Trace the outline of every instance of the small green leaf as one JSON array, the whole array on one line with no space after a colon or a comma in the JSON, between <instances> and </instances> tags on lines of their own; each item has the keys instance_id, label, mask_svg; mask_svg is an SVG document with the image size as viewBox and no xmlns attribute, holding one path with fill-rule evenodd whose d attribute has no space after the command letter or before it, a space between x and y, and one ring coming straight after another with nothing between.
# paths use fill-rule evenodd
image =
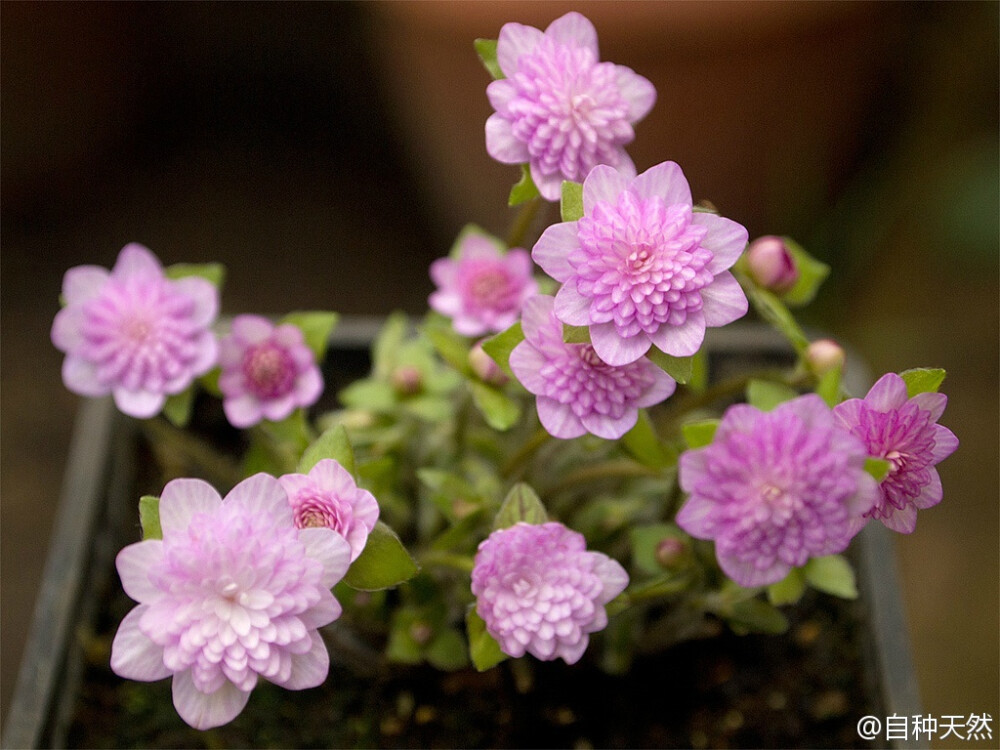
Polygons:
<instances>
[{"instance_id":1,"label":"small green leaf","mask_svg":"<svg viewBox=\"0 0 1000 750\"><path fill-rule=\"evenodd\" d=\"M686 384L692 376L693 372L693 357L677 357L667 354L654 346L650 348L646 356L652 362L663 370L674 379L677 383Z\"/></svg>"},{"instance_id":2,"label":"small green leaf","mask_svg":"<svg viewBox=\"0 0 1000 750\"><path fill-rule=\"evenodd\" d=\"M780 404L795 398L800 394L786 384L767 380L751 379L746 390L746 401L753 407L765 412L770 411Z\"/></svg>"},{"instance_id":3,"label":"small green leaf","mask_svg":"<svg viewBox=\"0 0 1000 750\"><path fill-rule=\"evenodd\" d=\"M810 559L803 569L805 580L813 588L844 599L856 599L858 595L853 568L845 557L838 555Z\"/></svg>"},{"instance_id":4,"label":"small green leaf","mask_svg":"<svg viewBox=\"0 0 1000 750\"><path fill-rule=\"evenodd\" d=\"M297 466L296 473L307 474L321 459L332 459L336 461L353 476L355 475L355 456L344 425L339 424L327 430L305 450Z\"/></svg>"},{"instance_id":5,"label":"small green leaf","mask_svg":"<svg viewBox=\"0 0 1000 750\"><path fill-rule=\"evenodd\" d=\"M709 380L709 365L707 352L704 347L691 357L691 372L687 384L690 389L696 393L702 393L706 390Z\"/></svg>"},{"instance_id":6,"label":"small green leaf","mask_svg":"<svg viewBox=\"0 0 1000 750\"><path fill-rule=\"evenodd\" d=\"M660 563L659 551L660 543L667 539L676 539L687 545L689 539L677 525L659 523L635 526L630 529L629 534L632 551L632 559L637 569L652 575L662 575L664 571L664 565Z\"/></svg>"},{"instance_id":7,"label":"small green leaf","mask_svg":"<svg viewBox=\"0 0 1000 750\"><path fill-rule=\"evenodd\" d=\"M890 462L884 459L869 456L866 460L864 467L865 471L873 477L877 482L881 482L888 474L891 467Z\"/></svg>"},{"instance_id":8,"label":"small green leaf","mask_svg":"<svg viewBox=\"0 0 1000 750\"><path fill-rule=\"evenodd\" d=\"M288 314L281 319L280 324L291 324L301 329L306 345L312 350L316 362L322 362L325 355L331 334L339 318L338 313L323 311L297 311Z\"/></svg>"},{"instance_id":9,"label":"small green leaf","mask_svg":"<svg viewBox=\"0 0 1000 750\"><path fill-rule=\"evenodd\" d=\"M194 399L195 391L194 387L190 387L177 394L172 395L167 398L162 411L163 415L175 426L179 428L185 428L190 420Z\"/></svg>"},{"instance_id":10,"label":"small green leaf","mask_svg":"<svg viewBox=\"0 0 1000 750\"><path fill-rule=\"evenodd\" d=\"M812 256L794 241L787 237L783 237L784 244L791 254L799 274L797 281L790 289L782 294L782 300L788 305L798 307L804 306L813 300L819 288L830 272L830 267Z\"/></svg>"},{"instance_id":11,"label":"small green leaf","mask_svg":"<svg viewBox=\"0 0 1000 750\"><path fill-rule=\"evenodd\" d=\"M375 339L372 346L373 375L377 378L388 379L395 368L397 363L397 356L410 329L409 319L405 313L397 311L389 315Z\"/></svg>"},{"instance_id":12,"label":"small green leaf","mask_svg":"<svg viewBox=\"0 0 1000 750\"><path fill-rule=\"evenodd\" d=\"M429 394L420 394L404 400L401 405L403 410L411 415L428 422L442 422L451 418L454 413L454 404L450 398Z\"/></svg>"},{"instance_id":13,"label":"small green leaf","mask_svg":"<svg viewBox=\"0 0 1000 750\"><path fill-rule=\"evenodd\" d=\"M510 354L516 346L524 340L524 336L520 321L518 321L509 328L483 341L482 345L485 352L494 359L508 377L515 378L510 368L509 361Z\"/></svg>"},{"instance_id":14,"label":"small green leaf","mask_svg":"<svg viewBox=\"0 0 1000 750\"><path fill-rule=\"evenodd\" d=\"M778 635L787 631L789 624L787 618L774 606L756 597L735 602L724 616L734 627L743 628L751 632Z\"/></svg>"},{"instance_id":15,"label":"small green leaf","mask_svg":"<svg viewBox=\"0 0 1000 750\"><path fill-rule=\"evenodd\" d=\"M802 354L808 346L809 340L792 314L781 300L774 294L751 283L742 283L743 289L758 315L776 329L790 342L797 353Z\"/></svg>"},{"instance_id":16,"label":"small green leaf","mask_svg":"<svg viewBox=\"0 0 1000 750\"><path fill-rule=\"evenodd\" d=\"M510 527L519 522L523 522L531 524L542 524L547 522L548 518L547 513L538 496L532 488L524 483L518 483L509 491L498 512L493 526L494 530Z\"/></svg>"},{"instance_id":17,"label":"small green leaf","mask_svg":"<svg viewBox=\"0 0 1000 750\"><path fill-rule=\"evenodd\" d=\"M167 278L176 280L187 277L198 277L206 279L218 288L222 286L225 276L225 266L219 263L192 264L180 263L166 267L163 272Z\"/></svg>"},{"instance_id":18,"label":"small green leaf","mask_svg":"<svg viewBox=\"0 0 1000 750\"><path fill-rule=\"evenodd\" d=\"M685 423L682 427L682 435L687 446L691 449L696 449L708 445L713 441L715 433L721 420L715 419L708 419Z\"/></svg>"},{"instance_id":19,"label":"small green leaf","mask_svg":"<svg viewBox=\"0 0 1000 750\"><path fill-rule=\"evenodd\" d=\"M452 671L464 668L470 661L469 649L464 639L459 632L450 628L443 628L425 649L425 657L430 664L438 669L446 671Z\"/></svg>"},{"instance_id":20,"label":"small green leaf","mask_svg":"<svg viewBox=\"0 0 1000 750\"><path fill-rule=\"evenodd\" d=\"M575 326L563 325L563 340L567 343L584 343L589 344L591 343L589 326Z\"/></svg>"},{"instance_id":21,"label":"small green leaf","mask_svg":"<svg viewBox=\"0 0 1000 750\"><path fill-rule=\"evenodd\" d=\"M841 383L842 375L842 368L835 366L823 373L819 379L815 391L831 409L840 403L842 399Z\"/></svg>"},{"instance_id":22,"label":"small green leaf","mask_svg":"<svg viewBox=\"0 0 1000 750\"><path fill-rule=\"evenodd\" d=\"M345 582L354 589L372 591L392 588L410 579L419 572L419 567L407 551L394 531L380 520L370 533L365 547L361 554L352 564L344 578Z\"/></svg>"},{"instance_id":23,"label":"small green leaf","mask_svg":"<svg viewBox=\"0 0 1000 750\"><path fill-rule=\"evenodd\" d=\"M521 164L522 176L519 182L512 186L508 199L508 205L512 207L531 201L540 197L540 193L531 176L530 169L527 164Z\"/></svg>"},{"instance_id":24,"label":"small green leaf","mask_svg":"<svg viewBox=\"0 0 1000 750\"><path fill-rule=\"evenodd\" d=\"M800 568L793 568L784 579L767 587L767 596L770 603L777 606L797 603L805 591L806 585L805 578Z\"/></svg>"},{"instance_id":25,"label":"small green leaf","mask_svg":"<svg viewBox=\"0 0 1000 750\"><path fill-rule=\"evenodd\" d=\"M946 370L937 368L916 368L904 371L900 375L906 384L908 397L911 398L919 393L930 392L937 392L946 375Z\"/></svg>"},{"instance_id":26,"label":"small green leaf","mask_svg":"<svg viewBox=\"0 0 1000 750\"><path fill-rule=\"evenodd\" d=\"M143 540L158 539L162 539L163 535L160 522L159 509L160 498L156 496L148 495L140 497L139 506L140 521L143 533Z\"/></svg>"},{"instance_id":27,"label":"small green leaf","mask_svg":"<svg viewBox=\"0 0 1000 750\"><path fill-rule=\"evenodd\" d=\"M454 330L450 320L435 312L431 312L425 318L420 330L441 357L459 372L468 375L472 372L469 363L469 352L470 348L468 340Z\"/></svg>"},{"instance_id":28,"label":"small green leaf","mask_svg":"<svg viewBox=\"0 0 1000 750\"><path fill-rule=\"evenodd\" d=\"M521 411L519 404L499 389L481 382L470 381L469 385L473 396L473 402L490 427L499 431L504 431L515 425L520 417Z\"/></svg>"},{"instance_id":29,"label":"small green leaf","mask_svg":"<svg viewBox=\"0 0 1000 750\"><path fill-rule=\"evenodd\" d=\"M356 381L340 391L338 397L343 405L350 408L371 410L378 412L384 412L392 410L396 403L396 394L391 384L380 380L366 379Z\"/></svg>"},{"instance_id":30,"label":"small green leaf","mask_svg":"<svg viewBox=\"0 0 1000 750\"><path fill-rule=\"evenodd\" d=\"M469 643L469 653L473 664L478 671L482 672L493 667L509 657L503 652L495 639L490 635L486 629L485 623L475 610L474 606L470 606L466 614L466 625Z\"/></svg>"},{"instance_id":31,"label":"small green leaf","mask_svg":"<svg viewBox=\"0 0 1000 750\"><path fill-rule=\"evenodd\" d=\"M562 185L560 206L561 218L563 222L570 222L579 220L584 215L583 200L583 187L581 183L567 181L563 181Z\"/></svg>"},{"instance_id":32,"label":"small green leaf","mask_svg":"<svg viewBox=\"0 0 1000 750\"><path fill-rule=\"evenodd\" d=\"M622 444L631 455L644 465L656 469L662 469L675 465L678 457L673 449L669 449L657 436L651 419L646 409L640 409L637 424L621 438Z\"/></svg>"},{"instance_id":33,"label":"small green leaf","mask_svg":"<svg viewBox=\"0 0 1000 750\"><path fill-rule=\"evenodd\" d=\"M497 58L497 40L480 38L474 41L474 47L482 63L486 69L495 80L501 79L505 77L499 65Z\"/></svg>"}]
</instances>

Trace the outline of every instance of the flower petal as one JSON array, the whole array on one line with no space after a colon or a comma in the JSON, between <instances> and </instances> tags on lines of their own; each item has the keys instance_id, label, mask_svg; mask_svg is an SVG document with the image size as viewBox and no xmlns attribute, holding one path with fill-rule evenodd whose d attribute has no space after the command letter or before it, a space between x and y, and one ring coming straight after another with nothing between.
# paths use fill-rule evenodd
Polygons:
<instances>
[{"instance_id":1,"label":"flower petal","mask_svg":"<svg viewBox=\"0 0 1000 750\"><path fill-rule=\"evenodd\" d=\"M657 404L669 397L675 392L677 383L673 378L657 366L651 363L647 371L654 381L634 403L638 407L643 408Z\"/></svg>"},{"instance_id":2,"label":"flower petal","mask_svg":"<svg viewBox=\"0 0 1000 750\"><path fill-rule=\"evenodd\" d=\"M62 378L64 383L69 390L80 395L88 397L98 397L106 395L111 391L110 387L100 381L97 374L98 370L95 364L89 361L73 355L68 355L64 360L62 366Z\"/></svg>"},{"instance_id":3,"label":"flower petal","mask_svg":"<svg viewBox=\"0 0 1000 750\"><path fill-rule=\"evenodd\" d=\"M541 374L541 369L548 363L540 351L530 341L526 340L516 345L509 357L509 364L516 378L526 390L535 395L544 393L548 382Z\"/></svg>"},{"instance_id":4,"label":"flower petal","mask_svg":"<svg viewBox=\"0 0 1000 750\"><path fill-rule=\"evenodd\" d=\"M275 477L261 472L241 481L227 495L224 502L242 506L247 512L256 513L266 513L272 516L275 523L292 525L294 521L292 512L285 492L280 482Z\"/></svg>"},{"instance_id":5,"label":"flower petal","mask_svg":"<svg viewBox=\"0 0 1000 750\"><path fill-rule=\"evenodd\" d=\"M163 271L162 264L149 249L139 243L130 243L121 250L112 271L114 277L124 279L133 278L142 279L163 277Z\"/></svg>"},{"instance_id":6,"label":"flower petal","mask_svg":"<svg viewBox=\"0 0 1000 750\"><path fill-rule=\"evenodd\" d=\"M703 302L702 312L704 316L706 325L710 327L720 327L740 318L748 312L748 300L740 285L733 275L729 271L725 271L717 275L711 284L701 290L700 294Z\"/></svg>"},{"instance_id":7,"label":"flower petal","mask_svg":"<svg viewBox=\"0 0 1000 750\"><path fill-rule=\"evenodd\" d=\"M886 412L899 408L908 400L906 384L900 376L894 373L887 373L876 382L869 391L864 400L869 406L877 411Z\"/></svg>"},{"instance_id":8,"label":"flower petal","mask_svg":"<svg viewBox=\"0 0 1000 750\"><path fill-rule=\"evenodd\" d=\"M273 324L267 319L261 316L249 314L244 314L234 318L231 325L231 333L246 343L254 344L259 343L270 337L274 329Z\"/></svg>"},{"instance_id":9,"label":"flower petal","mask_svg":"<svg viewBox=\"0 0 1000 750\"><path fill-rule=\"evenodd\" d=\"M653 344L666 353L678 357L691 356L697 352L703 343L706 327L705 316L700 310L695 313L689 313L684 323L678 326L663 325L653 334L649 336Z\"/></svg>"},{"instance_id":10,"label":"flower petal","mask_svg":"<svg viewBox=\"0 0 1000 750\"><path fill-rule=\"evenodd\" d=\"M259 423L263 417L260 401L247 393L236 398L228 398L224 400L223 407L227 419L232 426L242 429Z\"/></svg>"},{"instance_id":11,"label":"flower petal","mask_svg":"<svg viewBox=\"0 0 1000 750\"><path fill-rule=\"evenodd\" d=\"M132 390L122 387L113 388L114 400L118 409L127 415L142 419L151 418L160 412L166 400L166 396L162 393L156 393L144 390Z\"/></svg>"},{"instance_id":12,"label":"flower petal","mask_svg":"<svg viewBox=\"0 0 1000 750\"><path fill-rule=\"evenodd\" d=\"M551 436L563 439L570 439L584 435L587 431L568 405L561 404L553 399L545 396L538 396L536 400L536 407L541 424Z\"/></svg>"},{"instance_id":13,"label":"flower petal","mask_svg":"<svg viewBox=\"0 0 1000 750\"><path fill-rule=\"evenodd\" d=\"M649 351L650 345L650 337L643 333L627 338L620 337L614 324L610 322L590 326L591 343L596 353L605 363L615 366L621 366L629 364L639 359Z\"/></svg>"},{"instance_id":14,"label":"flower petal","mask_svg":"<svg viewBox=\"0 0 1000 750\"><path fill-rule=\"evenodd\" d=\"M497 45L497 61L500 68L508 78L514 75L518 70L518 61L521 56L533 52L544 37L543 32L536 28L518 23L511 22L503 25L499 34Z\"/></svg>"},{"instance_id":15,"label":"flower petal","mask_svg":"<svg viewBox=\"0 0 1000 750\"><path fill-rule=\"evenodd\" d=\"M627 586L629 582L628 574L621 564L604 554L595 552L591 554L598 558L594 566L593 571L601 580L604 584L602 592L597 598L597 602L602 605L606 604L620 594Z\"/></svg>"},{"instance_id":16,"label":"flower petal","mask_svg":"<svg viewBox=\"0 0 1000 750\"><path fill-rule=\"evenodd\" d=\"M886 517L880 519L883 524L888 528L899 533L906 534L912 533L915 529L917 517L917 507L913 504L908 503L901 509L893 509L892 513Z\"/></svg>"},{"instance_id":17,"label":"flower petal","mask_svg":"<svg viewBox=\"0 0 1000 750\"><path fill-rule=\"evenodd\" d=\"M329 671L329 655L325 643L317 630L310 633L312 640L312 645L309 651L303 654L291 654L292 668L288 679L278 684L289 690L299 690L319 686L326 678Z\"/></svg>"},{"instance_id":18,"label":"flower petal","mask_svg":"<svg viewBox=\"0 0 1000 750\"><path fill-rule=\"evenodd\" d=\"M580 13L574 11L565 14L551 22L545 31L545 36L567 45L589 49L593 52L595 61L599 60L598 38L596 30L592 22Z\"/></svg>"},{"instance_id":19,"label":"flower petal","mask_svg":"<svg viewBox=\"0 0 1000 750\"><path fill-rule=\"evenodd\" d=\"M596 412L591 412L581 417L580 421L587 431L599 437L610 440L617 440L635 426L638 418L638 412L637 408L628 409L618 418Z\"/></svg>"},{"instance_id":20,"label":"flower petal","mask_svg":"<svg viewBox=\"0 0 1000 750\"><path fill-rule=\"evenodd\" d=\"M940 476L937 470L932 468L928 470L929 476L929 482L922 487L919 495L913 499L913 506L918 509L923 509L931 507L940 503L943 497L943 489Z\"/></svg>"},{"instance_id":21,"label":"flower petal","mask_svg":"<svg viewBox=\"0 0 1000 750\"><path fill-rule=\"evenodd\" d=\"M494 159L502 163L509 164L526 163L531 159L527 144L516 137L513 133L511 122L498 114L494 114L487 118L485 126L486 148L489 155Z\"/></svg>"},{"instance_id":22,"label":"flower petal","mask_svg":"<svg viewBox=\"0 0 1000 750\"><path fill-rule=\"evenodd\" d=\"M239 715L249 700L250 692L241 691L232 683L227 680L218 690L209 694L201 693L194 684L189 669L174 675L172 686L172 693L174 706L181 718L192 727L202 731L223 725L231 721Z\"/></svg>"},{"instance_id":23,"label":"flower petal","mask_svg":"<svg viewBox=\"0 0 1000 750\"><path fill-rule=\"evenodd\" d=\"M565 324L577 326L587 326L590 322L590 314L591 300L580 294L572 281L561 286L555 297L554 310L557 317Z\"/></svg>"},{"instance_id":24,"label":"flower petal","mask_svg":"<svg viewBox=\"0 0 1000 750\"><path fill-rule=\"evenodd\" d=\"M351 563L351 548L347 541L339 534L331 529L318 527L312 527L299 530L299 539L305 546L307 555L323 563L323 575L320 583L327 588L331 588L342 579Z\"/></svg>"},{"instance_id":25,"label":"flower petal","mask_svg":"<svg viewBox=\"0 0 1000 750\"><path fill-rule=\"evenodd\" d=\"M164 488L159 503L160 523L165 537L186 531L194 515L201 513L212 515L217 512L222 502L222 498L216 490L204 480L189 478L173 479Z\"/></svg>"},{"instance_id":26,"label":"flower petal","mask_svg":"<svg viewBox=\"0 0 1000 750\"><path fill-rule=\"evenodd\" d=\"M589 215L597 203L602 202L615 205L621 192L629 188L630 178L618 170L608 165L596 165L585 178L583 185L583 199L584 213Z\"/></svg>"},{"instance_id":27,"label":"flower petal","mask_svg":"<svg viewBox=\"0 0 1000 750\"><path fill-rule=\"evenodd\" d=\"M654 105L657 97L655 86L647 79L637 74L631 69L625 66L618 65L616 68L618 88L622 96L628 104L627 120L633 124L647 115Z\"/></svg>"},{"instance_id":28,"label":"flower petal","mask_svg":"<svg viewBox=\"0 0 1000 750\"><path fill-rule=\"evenodd\" d=\"M125 593L134 600L141 603L148 603L163 593L150 581L149 572L160 564L163 558L163 540L151 539L129 545L122 549L116 557L116 566Z\"/></svg>"},{"instance_id":29,"label":"flower petal","mask_svg":"<svg viewBox=\"0 0 1000 750\"><path fill-rule=\"evenodd\" d=\"M541 171L538 166L537 162L533 160L529 166L532 179L539 191L542 197L549 201L555 202L560 200L562 189L562 182L566 179L561 172L546 173Z\"/></svg>"},{"instance_id":30,"label":"flower petal","mask_svg":"<svg viewBox=\"0 0 1000 750\"><path fill-rule=\"evenodd\" d=\"M179 278L173 282L175 288L194 301L195 306L191 321L195 326L208 326L213 323L219 313L219 290L215 285L206 279L195 276Z\"/></svg>"},{"instance_id":31,"label":"flower petal","mask_svg":"<svg viewBox=\"0 0 1000 750\"><path fill-rule=\"evenodd\" d=\"M122 678L146 682L156 681L169 676L172 672L163 664L163 647L159 646L140 630L139 622L147 608L146 604L133 608L123 619L112 642L110 665L112 670Z\"/></svg>"},{"instance_id":32,"label":"flower petal","mask_svg":"<svg viewBox=\"0 0 1000 750\"><path fill-rule=\"evenodd\" d=\"M783 580L792 567L776 557L771 565L764 568L760 568L752 562L744 560L735 555L719 552L717 547L717 558L721 568L733 581L745 588L768 585Z\"/></svg>"},{"instance_id":33,"label":"flower petal","mask_svg":"<svg viewBox=\"0 0 1000 750\"><path fill-rule=\"evenodd\" d=\"M577 221L552 224L542 234L536 242L531 252L531 256L535 263L543 269L546 273L557 281L564 282L574 274L573 269L567 259L570 252L580 246L577 234Z\"/></svg>"},{"instance_id":34,"label":"flower petal","mask_svg":"<svg viewBox=\"0 0 1000 750\"><path fill-rule=\"evenodd\" d=\"M718 276L721 272L730 268L739 258L746 248L748 240L748 232L746 228L733 220L710 213L696 212L691 219L693 224L703 226L708 229L707 235L702 239L700 245L713 253L713 257L706 267L708 271Z\"/></svg>"},{"instance_id":35,"label":"flower petal","mask_svg":"<svg viewBox=\"0 0 1000 750\"><path fill-rule=\"evenodd\" d=\"M935 392L925 392L917 394L910 400L921 409L930 412L931 416L931 421L937 421L942 415L947 404L947 395Z\"/></svg>"},{"instance_id":36,"label":"flower petal","mask_svg":"<svg viewBox=\"0 0 1000 750\"><path fill-rule=\"evenodd\" d=\"M630 188L641 198L648 199L654 197L660 197L667 206L679 205L692 206L692 198L689 185L680 166L676 162L666 161L652 167L636 177L632 182Z\"/></svg>"},{"instance_id":37,"label":"flower petal","mask_svg":"<svg viewBox=\"0 0 1000 750\"><path fill-rule=\"evenodd\" d=\"M67 306L78 306L98 296L109 278L109 271L99 266L93 265L84 265L71 268L65 273L62 286L62 294Z\"/></svg>"},{"instance_id":38,"label":"flower petal","mask_svg":"<svg viewBox=\"0 0 1000 750\"><path fill-rule=\"evenodd\" d=\"M941 425L934 425L934 446L930 455L934 464L938 463L952 454L959 447L959 441L952 431Z\"/></svg>"}]
</instances>

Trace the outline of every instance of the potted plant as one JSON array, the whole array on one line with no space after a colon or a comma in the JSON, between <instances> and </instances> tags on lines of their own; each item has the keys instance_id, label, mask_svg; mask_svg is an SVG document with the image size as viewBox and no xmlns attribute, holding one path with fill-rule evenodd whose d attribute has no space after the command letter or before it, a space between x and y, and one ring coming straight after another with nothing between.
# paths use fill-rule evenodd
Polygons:
<instances>
[{"instance_id":1,"label":"potted plant","mask_svg":"<svg viewBox=\"0 0 1000 750\"><path fill-rule=\"evenodd\" d=\"M664 162L638 175L624 150L656 91L630 68L598 61L596 30L581 14L561 16L545 30L507 23L496 40L475 45L493 81L486 90L495 111L486 124L487 151L500 162L522 165L509 202L521 208L506 241L470 225L429 272L437 287L420 322L391 315L373 335L329 312L296 312L276 322L253 314L217 321L221 269L213 264L164 268L146 247L127 245L112 269L77 267L65 275L63 307L52 326L67 386L86 396L110 396L118 410L143 421L113 431L118 422L107 398L86 407L42 607L49 631L36 636L25 659L51 658L23 680L4 743L299 745L832 745L872 739L858 733L863 716L918 711L883 527L909 534L917 512L942 498L934 466L958 446L941 424L943 370L918 369L881 376L865 397L857 364L845 370L845 350L833 341L811 338L794 319L792 308L809 302L829 270L789 239L767 236L748 243L747 230L708 204L695 204L680 166ZM92 616L78 633L84 658L74 661L52 649L67 638L78 599ZM370 373L348 372L334 343L371 341ZM57 699L57 684L88 680L82 703ZM736 322L751 308L774 330L770 337ZM853 625L875 623L874 653L866 654ZM559 203L560 219L537 232L538 209ZM880 676L882 694L871 702L864 677Z\"/></svg>"}]
</instances>

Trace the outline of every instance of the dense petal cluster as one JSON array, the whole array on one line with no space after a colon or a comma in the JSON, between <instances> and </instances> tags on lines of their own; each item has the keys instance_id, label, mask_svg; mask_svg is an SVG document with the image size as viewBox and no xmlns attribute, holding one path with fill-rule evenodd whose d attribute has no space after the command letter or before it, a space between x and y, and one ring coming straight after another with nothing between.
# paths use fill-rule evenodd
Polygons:
<instances>
[{"instance_id":1,"label":"dense petal cluster","mask_svg":"<svg viewBox=\"0 0 1000 750\"><path fill-rule=\"evenodd\" d=\"M115 561L125 592L139 603L123 620L112 644L111 667L121 677L150 682L173 675L173 702L180 716L194 728L206 729L229 722L242 711L259 677L291 690L315 687L326 678L330 659L318 629L338 618L342 608L329 590L344 576L350 561L350 547L341 536L326 528L297 529L285 492L275 478L260 473L238 484L224 500L205 482L193 479L174 480L165 487L159 506L163 540L148 540L125 547Z\"/></svg>"},{"instance_id":2,"label":"dense petal cluster","mask_svg":"<svg viewBox=\"0 0 1000 750\"><path fill-rule=\"evenodd\" d=\"M525 304L522 322L525 339L515 347L510 356L510 368L527 390L537 396L536 405L541 423L551 435L565 439L577 437L588 432L606 439L618 439L637 423L639 408L655 405L673 394L677 382L645 357L623 366L611 366L599 358L590 344L564 342L562 325L553 312L553 297L538 295Z\"/></svg>"},{"instance_id":3,"label":"dense petal cluster","mask_svg":"<svg viewBox=\"0 0 1000 750\"><path fill-rule=\"evenodd\" d=\"M538 525L522 523L495 531L480 544L472 575L472 590L477 599L477 612L485 622L487 630L508 656L521 657L527 652L542 660L561 658L568 664L577 662L587 648L590 633L603 629L608 623L604 606L622 591L628 583L628 575L619 563L602 553L587 551L584 536L555 522Z\"/></svg>"},{"instance_id":4,"label":"dense petal cluster","mask_svg":"<svg viewBox=\"0 0 1000 750\"><path fill-rule=\"evenodd\" d=\"M715 540L717 558L724 573L744 587L767 585L782 580L792 568L805 564L808 559L842 552L863 524L862 516L872 508L878 494L877 482L863 469L868 454L860 440L836 425L831 411L817 395L809 394L784 403L767 413L742 403L728 408L710 445L683 453L679 465L679 485L690 495L675 521L694 537Z\"/></svg>"},{"instance_id":5,"label":"dense petal cluster","mask_svg":"<svg viewBox=\"0 0 1000 750\"><path fill-rule=\"evenodd\" d=\"M429 302L432 309L451 318L456 331L467 336L475 336L502 331L514 323L525 300L537 292L537 285L532 274L533 265L525 249L515 248L503 253L495 240L483 234L469 231L460 242L453 257L441 258L431 263L430 274L438 289L430 295Z\"/></svg>"},{"instance_id":6,"label":"dense petal cluster","mask_svg":"<svg viewBox=\"0 0 1000 750\"><path fill-rule=\"evenodd\" d=\"M221 369L219 387L224 397L224 410L228 420L234 427L243 428L259 423L263 419L278 421L285 419L297 408L311 406L323 391L323 379L310 348L305 344L301 330L292 324L275 325L265 318L255 315L241 315L233 319L230 333L221 340L219 358Z\"/></svg>"},{"instance_id":7,"label":"dense petal cluster","mask_svg":"<svg viewBox=\"0 0 1000 750\"><path fill-rule=\"evenodd\" d=\"M638 359L653 345L670 355L682 357L694 354L701 346L707 326L722 326L742 316L749 309L746 297L729 269L745 249L748 233L742 225L711 213L693 211L690 188L678 164L666 161L631 179L606 166L595 167L583 184L584 215L578 221L558 223L547 228L533 248L532 257L549 275L563 284L556 296L555 313L565 324L590 327L591 339L599 357L610 364L623 365Z\"/></svg>"},{"instance_id":8,"label":"dense petal cluster","mask_svg":"<svg viewBox=\"0 0 1000 750\"><path fill-rule=\"evenodd\" d=\"M140 418L152 417L161 410L168 396L185 390L195 378L207 372L216 362L218 345L211 328L218 312L218 290L206 279L192 277L168 280L158 259L145 247L132 243L122 249L112 270L90 265L71 268L65 275L62 290L65 307L56 315L51 332L52 343L66 354L62 370L65 386L77 394L95 397L111 393L121 412Z\"/></svg>"},{"instance_id":9,"label":"dense petal cluster","mask_svg":"<svg viewBox=\"0 0 1000 750\"><path fill-rule=\"evenodd\" d=\"M917 511L941 502L943 492L940 477L934 466L954 452L958 446L958 439L949 429L937 423L947 404L947 396L939 393L920 393L909 399L906 384L898 374L888 373L876 382L864 399L850 399L834 407L834 417L847 429L863 441L870 455L887 460L890 465L888 475L880 482L878 501L865 515L879 520L890 529L909 534L915 529Z\"/></svg>"},{"instance_id":10,"label":"dense petal cluster","mask_svg":"<svg viewBox=\"0 0 1000 750\"><path fill-rule=\"evenodd\" d=\"M633 125L651 110L657 96L653 84L626 67L599 61L597 34L589 19L573 11L553 21L545 31L513 22L502 26L497 45L497 62L506 77L488 84L487 94L495 112L486 122L486 147L492 157L505 164L529 164L532 179L545 199L559 200L562 180L581 182L595 165L605 164L634 176L636 168L623 147L634 139Z\"/></svg>"},{"instance_id":11,"label":"dense petal cluster","mask_svg":"<svg viewBox=\"0 0 1000 750\"><path fill-rule=\"evenodd\" d=\"M376 500L370 492L358 487L350 473L339 463L332 459L322 459L306 474L288 474L279 478L294 514L295 523L298 528L321 527L329 528L341 535L351 546L351 562L360 555L366 544L368 536L379 518L379 508Z\"/></svg>"}]
</instances>

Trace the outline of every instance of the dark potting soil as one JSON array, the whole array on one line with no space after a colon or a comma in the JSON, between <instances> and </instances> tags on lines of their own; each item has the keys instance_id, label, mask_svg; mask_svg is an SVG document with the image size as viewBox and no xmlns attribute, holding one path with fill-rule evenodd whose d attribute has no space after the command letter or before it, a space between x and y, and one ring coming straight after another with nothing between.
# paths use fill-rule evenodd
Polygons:
<instances>
[{"instance_id":1,"label":"dark potting soil","mask_svg":"<svg viewBox=\"0 0 1000 750\"><path fill-rule=\"evenodd\" d=\"M118 621L133 604L119 591L102 617L99 631L84 638L86 664L67 738L69 747L191 748L256 747L537 747L541 748L642 747L872 747L858 738L856 724L861 715L881 713L870 694L863 666L859 604L812 595L788 612L793 626L785 636L737 636L727 632L713 638L683 643L657 655L638 658L627 677L611 676L584 662L568 668L561 662L504 663L482 674L469 670L446 674L427 667L394 666L388 677L367 677L334 663L324 685L295 694L262 682L242 714L230 725L206 732L193 731L182 722L171 705L170 679L150 684L121 680L108 669L109 645Z\"/></svg>"}]
</instances>

